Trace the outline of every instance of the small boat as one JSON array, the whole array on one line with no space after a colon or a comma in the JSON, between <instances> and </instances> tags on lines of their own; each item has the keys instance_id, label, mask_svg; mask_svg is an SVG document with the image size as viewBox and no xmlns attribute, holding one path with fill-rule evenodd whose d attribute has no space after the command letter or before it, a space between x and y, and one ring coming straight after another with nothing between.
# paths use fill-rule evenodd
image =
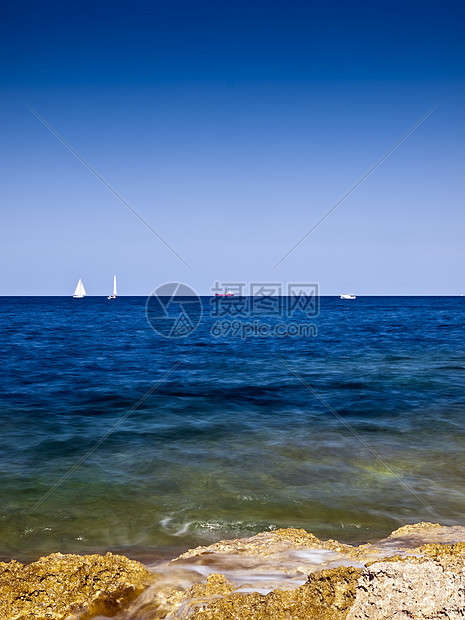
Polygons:
<instances>
[{"instance_id":1,"label":"small boat","mask_svg":"<svg viewBox=\"0 0 465 620\"><path fill-rule=\"evenodd\" d=\"M77 298L82 298L86 296L86 292L83 284L81 278L80 278L76 287L73 297L74 298L79 299Z\"/></svg>"},{"instance_id":2,"label":"small boat","mask_svg":"<svg viewBox=\"0 0 465 620\"><path fill-rule=\"evenodd\" d=\"M215 293L215 296L220 297L230 297L234 296L234 293L232 291L228 291L225 293Z\"/></svg>"},{"instance_id":3,"label":"small boat","mask_svg":"<svg viewBox=\"0 0 465 620\"><path fill-rule=\"evenodd\" d=\"M356 299L356 295L350 294L341 294L340 297L340 299L347 300L351 300Z\"/></svg>"},{"instance_id":4,"label":"small boat","mask_svg":"<svg viewBox=\"0 0 465 620\"><path fill-rule=\"evenodd\" d=\"M116 275L114 277L113 286L113 290L112 294L107 297L108 300L111 300L116 299L117 294Z\"/></svg>"}]
</instances>

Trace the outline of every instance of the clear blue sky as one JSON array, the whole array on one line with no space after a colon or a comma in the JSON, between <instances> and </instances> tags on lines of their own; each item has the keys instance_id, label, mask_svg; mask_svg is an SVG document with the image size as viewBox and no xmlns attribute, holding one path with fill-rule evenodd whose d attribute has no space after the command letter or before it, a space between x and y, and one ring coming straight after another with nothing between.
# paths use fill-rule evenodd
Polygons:
<instances>
[{"instance_id":1,"label":"clear blue sky","mask_svg":"<svg viewBox=\"0 0 465 620\"><path fill-rule=\"evenodd\" d=\"M118 274L120 294L146 294L165 281L184 281L206 295L215 281L249 281L320 282L321 294L456 294L465 293L464 122L465 5L460 1L404 2L222 1L133 2L23 2L3 4L0 12L2 217L0 295L70 295L81 276L89 294L109 294L114 273ZM438 108L270 275L270 268L434 105ZM174 248L195 271L191 272L27 109L29 104Z\"/></svg>"}]
</instances>

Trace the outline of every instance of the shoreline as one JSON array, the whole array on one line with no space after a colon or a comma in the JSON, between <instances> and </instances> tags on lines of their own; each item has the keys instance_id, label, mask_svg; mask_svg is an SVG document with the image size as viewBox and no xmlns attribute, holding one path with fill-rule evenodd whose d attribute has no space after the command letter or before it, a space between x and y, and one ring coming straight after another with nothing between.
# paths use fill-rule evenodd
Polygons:
<instances>
[{"instance_id":1,"label":"shoreline","mask_svg":"<svg viewBox=\"0 0 465 620\"><path fill-rule=\"evenodd\" d=\"M188 550L174 558L160 558L145 565L129 558L111 553L100 555L52 554L29 564L13 561L0 564L0 619L5 620L12 618L93 618L118 613L120 619L157 620L167 617L200 619L219 618L332 618L383 618L379 615L359 616L364 608L372 609L375 604L394 614L393 605L410 605L410 614L420 614L425 594L422 589L427 588L430 607L445 605L443 593L447 591L448 607L465 604L460 598L465 590L465 527L423 523L403 526L377 542L354 546L334 540L321 540L305 530L289 528L259 534L251 537L220 541L211 545ZM388 594L396 583L397 603ZM335 591L344 604L335 605ZM434 615L413 616L421 618L440 617ZM286 616L290 604L294 615ZM269 610L273 600L274 612Z\"/></svg>"}]
</instances>

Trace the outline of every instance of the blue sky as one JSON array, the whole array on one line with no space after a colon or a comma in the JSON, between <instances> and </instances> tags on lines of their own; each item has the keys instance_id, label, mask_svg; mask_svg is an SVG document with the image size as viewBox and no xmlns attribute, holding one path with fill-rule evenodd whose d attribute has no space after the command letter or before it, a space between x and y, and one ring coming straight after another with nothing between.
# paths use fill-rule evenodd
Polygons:
<instances>
[{"instance_id":1,"label":"blue sky","mask_svg":"<svg viewBox=\"0 0 465 620\"><path fill-rule=\"evenodd\" d=\"M245 2L158 1L146 2L53 2L3 4L0 13L2 215L0 289L1 295L70 295L81 276L89 294L108 294L116 272L121 294L144 295L165 281L183 281L207 295L214 282L320 282L321 294L456 294L465 293L463 237L465 226L463 179L465 134L464 119L465 40L463 33L465 10L462 2ZM433 113L273 272L269 269L432 107ZM28 109L30 105L192 266L192 272L109 191Z\"/></svg>"}]
</instances>

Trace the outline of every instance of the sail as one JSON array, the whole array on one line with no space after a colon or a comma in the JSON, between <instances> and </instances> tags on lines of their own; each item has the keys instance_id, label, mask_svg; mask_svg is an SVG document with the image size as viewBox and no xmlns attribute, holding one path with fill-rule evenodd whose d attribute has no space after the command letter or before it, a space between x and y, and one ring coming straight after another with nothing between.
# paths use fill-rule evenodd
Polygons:
<instances>
[{"instance_id":1,"label":"sail","mask_svg":"<svg viewBox=\"0 0 465 620\"><path fill-rule=\"evenodd\" d=\"M82 297L86 295L86 292L83 284L81 278L80 278L77 285L73 296L76 297Z\"/></svg>"},{"instance_id":2,"label":"sail","mask_svg":"<svg viewBox=\"0 0 465 620\"><path fill-rule=\"evenodd\" d=\"M116 276L115 274L114 278L113 289L112 295L116 297L117 293Z\"/></svg>"}]
</instances>

